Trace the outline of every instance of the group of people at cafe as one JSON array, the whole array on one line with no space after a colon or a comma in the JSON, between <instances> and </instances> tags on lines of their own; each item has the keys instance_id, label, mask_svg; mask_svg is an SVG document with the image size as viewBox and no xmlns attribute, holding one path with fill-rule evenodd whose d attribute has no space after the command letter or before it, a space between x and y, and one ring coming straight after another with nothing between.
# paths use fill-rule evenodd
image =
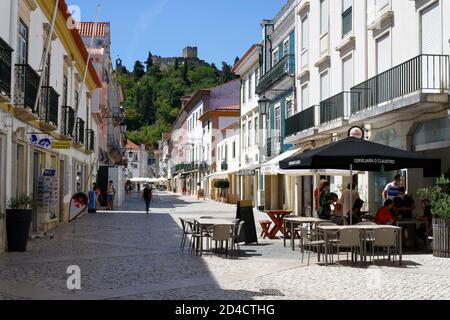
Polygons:
<instances>
[{"instance_id":1,"label":"group of people at cafe","mask_svg":"<svg viewBox=\"0 0 450 320\"><path fill-rule=\"evenodd\" d=\"M334 223L340 225L358 224L363 221L364 213L362 210L364 206L364 202L360 197L356 184L348 184L347 188L342 193L340 197L336 193L330 192L330 183L326 180L321 180L319 187L314 193L315 203L319 218L325 220L329 220ZM375 215L375 223L381 225L396 224L402 220L414 220L413 213L416 209L416 204L412 196L407 194L405 187L401 183L401 175L396 175L392 182L388 183L382 192L384 204L377 211ZM416 231L416 224L408 224L407 231L408 242L412 246L416 246L415 237L421 238L423 242L427 242L427 237L431 232L432 218L430 202L424 199L421 203L421 209L424 215L419 215L416 219L423 222L428 222L428 224L422 223ZM350 221L350 214L353 216ZM405 233L404 238L407 238Z\"/></svg>"}]
</instances>

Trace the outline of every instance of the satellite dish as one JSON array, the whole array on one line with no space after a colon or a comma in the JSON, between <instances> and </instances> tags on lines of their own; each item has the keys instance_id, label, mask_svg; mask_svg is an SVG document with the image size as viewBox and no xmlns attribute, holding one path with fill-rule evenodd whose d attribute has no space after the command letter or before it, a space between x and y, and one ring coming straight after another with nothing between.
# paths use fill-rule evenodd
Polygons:
<instances>
[{"instance_id":1,"label":"satellite dish","mask_svg":"<svg viewBox=\"0 0 450 320\"><path fill-rule=\"evenodd\" d=\"M87 210L88 206L88 196L84 193L77 193L72 196L70 203L69 210L69 222L71 222L75 220L76 219Z\"/></svg>"}]
</instances>

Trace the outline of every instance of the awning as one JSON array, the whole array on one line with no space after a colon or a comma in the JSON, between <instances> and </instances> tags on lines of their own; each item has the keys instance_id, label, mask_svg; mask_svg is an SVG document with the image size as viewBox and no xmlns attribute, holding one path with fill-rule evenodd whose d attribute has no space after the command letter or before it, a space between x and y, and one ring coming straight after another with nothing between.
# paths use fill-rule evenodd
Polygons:
<instances>
[{"instance_id":1,"label":"awning","mask_svg":"<svg viewBox=\"0 0 450 320\"><path fill-rule=\"evenodd\" d=\"M285 152L274 158L266 163L262 165L261 164L260 173L263 175L274 175L283 174L280 169L279 164L282 161L298 153L303 149L299 148L296 148L298 149L292 149Z\"/></svg>"},{"instance_id":2,"label":"awning","mask_svg":"<svg viewBox=\"0 0 450 320\"><path fill-rule=\"evenodd\" d=\"M241 168L238 173L239 176L254 176L256 173L256 169L259 169L260 167L260 165L251 165L253 166L244 167L246 168Z\"/></svg>"},{"instance_id":3,"label":"awning","mask_svg":"<svg viewBox=\"0 0 450 320\"><path fill-rule=\"evenodd\" d=\"M291 170L286 170L280 169L278 173L289 176L335 176L350 177L352 173L348 170L325 169L319 169ZM353 174L362 174L365 172L362 172L354 171Z\"/></svg>"},{"instance_id":4,"label":"awning","mask_svg":"<svg viewBox=\"0 0 450 320\"><path fill-rule=\"evenodd\" d=\"M239 171L235 170L229 170L227 171L217 172L203 178L203 180L207 180L208 178L219 179L226 179L228 178L230 174L235 174Z\"/></svg>"}]
</instances>

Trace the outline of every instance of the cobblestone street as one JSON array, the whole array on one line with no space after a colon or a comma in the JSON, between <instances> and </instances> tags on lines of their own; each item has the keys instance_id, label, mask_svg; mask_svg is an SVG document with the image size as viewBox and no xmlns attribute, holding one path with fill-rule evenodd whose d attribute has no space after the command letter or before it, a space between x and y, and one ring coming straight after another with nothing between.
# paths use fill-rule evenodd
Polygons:
<instances>
[{"instance_id":1,"label":"cobblestone street","mask_svg":"<svg viewBox=\"0 0 450 320\"><path fill-rule=\"evenodd\" d=\"M144 206L136 193L118 212L90 214L77 221L75 225L64 225L54 230L54 239L36 239L29 242L28 249L25 253L0 253L0 299L193 299L245 300L250 299L411 299L450 299L450 261L426 255L405 255L403 267L387 263L374 266L317 266L315 254L311 256L311 266L302 265L300 250L294 252L289 248L284 248L282 240L261 240L259 245L241 246L243 251L239 259L226 259L217 255L198 257L180 253L181 229L178 217L199 217L206 214L222 218L235 217L235 206L209 201L201 201L188 197L182 197L167 193L158 193L148 216L143 211ZM67 276L66 268L77 264L81 269L81 290L70 291L66 287ZM257 211L255 221L266 217Z\"/></svg>"}]
</instances>

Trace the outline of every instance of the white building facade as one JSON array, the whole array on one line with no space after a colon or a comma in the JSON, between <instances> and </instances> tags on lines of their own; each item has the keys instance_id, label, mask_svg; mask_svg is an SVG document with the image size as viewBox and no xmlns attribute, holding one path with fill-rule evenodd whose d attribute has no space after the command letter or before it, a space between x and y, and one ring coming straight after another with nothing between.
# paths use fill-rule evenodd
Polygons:
<instances>
[{"instance_id":1,"label":"white building facade","mask_svg":"<svg viewBox=\"0 0 450 320\"><path fill-rule=\"evenodd\" d=\"M402 0L332 1L328 0L314 1L303 0L298 3L296 10L296 71L297 103L296 114L286 119L286 142L304 150L314 148L346 137L351 126L359 126L365 130L368 140L442 159L442 172L450 174L450 144L448 111L449 77L450 2L440 0L428 0L416 1ZM382 205L381 193L386 183L392 179L394 172L364 174L354 178L358 182L360 190L368 209L375 210ZM296 177L298 191L296 209L302 212L312 204L312 191L317 185L317 176L315 182ZM401 172L409 192L414 198L417 188L434 182L434 178L423 178L423 170L406 170ZM351 181L338 177L330 177L332 192Z\"/></svg>"}]
</instances>

